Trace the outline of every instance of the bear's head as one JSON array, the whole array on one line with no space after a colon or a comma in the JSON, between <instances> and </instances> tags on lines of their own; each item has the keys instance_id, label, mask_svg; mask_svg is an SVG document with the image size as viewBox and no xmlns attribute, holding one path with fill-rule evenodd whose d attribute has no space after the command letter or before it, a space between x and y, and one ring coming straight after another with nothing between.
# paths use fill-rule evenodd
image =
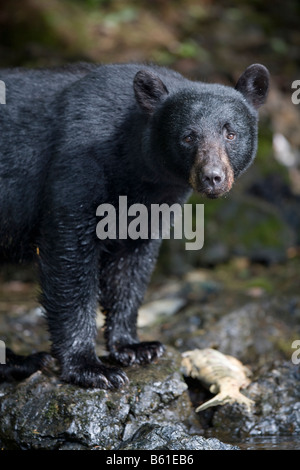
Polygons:
<instances>
[{"instance_id":1,"label":"bear's head","mask_svg":"<svg viewBox=\"0 0 300 470\"><path fill-rule=\"evenodd\" d=\"M159 164L159 168L175 181L190 185L193 189L211 198L215 198L229 192L236 178L248 168L256 155L257 139L258 108L265 102L269 86L269 72L263 65L253 64L246 69L237 82L235 88L216 84L209 84L184 80L178 86L178 81L173 88L171 81L170 91L163 80L156 74L149 70L140 70L136 75L134 81L134 90L136 99L147 120L147 128L151 149L151 154L155 156L155 165Z\"/></svg>"}]
</instances>

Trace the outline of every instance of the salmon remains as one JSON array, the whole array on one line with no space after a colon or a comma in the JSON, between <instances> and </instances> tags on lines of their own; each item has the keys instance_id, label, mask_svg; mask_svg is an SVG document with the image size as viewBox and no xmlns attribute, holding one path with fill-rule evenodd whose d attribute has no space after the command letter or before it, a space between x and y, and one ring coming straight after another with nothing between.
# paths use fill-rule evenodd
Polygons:
<instances>
[{"instance_id":1,"label":"salmon remains","mask_svg":"<svg viewBox=\"0 0 300 470\"><path fill-rule=\"evenodd\" d=\"M250 383L249 377L251 374L250 370L246 367L237 359L229 355L225 355L218 351L213 349L208 348L206 349L198 349L187 351L182 354L182 370L183 374L199 380L202 384L208 388L211 393L216 394L216 396L204 403L196 409L196 412L202 411L213 406L236 403L244 405L249 413L254 402L240 393L240 389L247 387Z\"/></svg>"}]
</instances>

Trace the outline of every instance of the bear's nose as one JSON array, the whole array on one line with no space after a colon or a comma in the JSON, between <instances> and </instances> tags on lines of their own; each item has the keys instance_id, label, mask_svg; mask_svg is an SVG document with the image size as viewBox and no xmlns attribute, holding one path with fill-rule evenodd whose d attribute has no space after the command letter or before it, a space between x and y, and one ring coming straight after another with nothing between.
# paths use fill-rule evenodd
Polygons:
<instances>
[{"instance_id":1,"label":"bear's nose","mask_svg":"<svg viewBox=\"0 0 300 470\"><path fill-rule=\"evenodd\" d=\"M210 186L211 188L215 188L219 186L224 180L225 176L224 172L220 169L215 167L211 168L209 168L204 171L206 172L203 172L203 183L206 185Z\"/></svg>"}]
</instances>

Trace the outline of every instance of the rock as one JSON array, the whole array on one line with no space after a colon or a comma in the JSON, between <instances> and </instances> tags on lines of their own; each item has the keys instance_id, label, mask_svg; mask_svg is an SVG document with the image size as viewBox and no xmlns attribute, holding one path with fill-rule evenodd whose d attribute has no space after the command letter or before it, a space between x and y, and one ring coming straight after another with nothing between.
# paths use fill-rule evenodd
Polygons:
<instances>
[{"instance_id":1,"label":"rock","mask_svg":"<svg viewBox=\"0 0 300 470\"><path fill-rule=\"evenodd\" d=\"M124 439L128 439L144 424L171 424L181 423L187 430L193 415L186 390L187 386L179 373L180 357L176 351L169 349L157 364L142 367L137 365L127 370L131 385L119 391L87 390L60 382L53 370L47 374L38 371L22 383L4 383L0 385L0 439L3 449L64 449L69 448L88 449L96 446L101 449L116 449Z\"/></svg>"},{"instance_id":2,"label":"rock","mask_svg":"<svg viewBox=\"0 0 300 470\"><path fill-rule=\"evenodd\" d=\"M271 369L260 373L258 378L247 388L245 394L255 402L255 409L253 413L246 413L242 407L225 405L224 407L219 407L213 416L212 425L223 438L227 435L243 437L248 436L258 436L299 435L300 431L300 390L298 385L300 380L300 367L291 362L277 363Z\"/></svg>"},{"instance_id":3,"label":"rock","mask_svg":"<svg viewBox=\"0 0 300 470\"><path fill-rule=\"evenodd\" d=\"M0 384L0 449L109 449L113 450L156 449L223 449L222 441L243 447L249 438L290 436L295 446L300 430L299 365L292 364L292 342L300 336L300 298L297 292L297 268L289 273L288 294L268 294L267 288L261 296L250 298L234 285L225 290L221 278L214 278L209 270L195 270L182 277L180 282L171 280L159 290L155 289L149 299L152 313L152 301L156 301L158 316L150 315L141 333L144 341L155 338L169 345L175 345L182 351L195 348L215 347L221 352L235 356L249 366L253 373L251 385L242 392L256 403L253 413L247 413L241 406L225 405L196 414L194 410L200 404L211 398L208 391L196 384L188 381L189 391L179 371L180 359L178 352L168 347L166 355L155 364L143 367L137 366L126 369L130 382L129 386L118 392L87 390L61 383L55 369L35 374L23 383ZM44 349L43 344L47 345L44 321L38 311L16 312L4 318L0 314L0 329L5 333L4 340L20 353L29 353L33 348ZM97 345L98 354L102 356L105 350L100 335ZM209 435L221 440L203 439ZM187 302L180 307L179 299ZM283 275L283 285L288 286ZM233 276L229 269L228 276Z\"/></svg>"},{"instance_id":4,"label":"rock","mask_svg":"<svg viewBox=\"0 0 300 470\"><path fill-rule=\"evenodd\" d=\"M142 327L150 325L158 321L162 318L173 315L178 311L186 304L186 300L183 298L166 298L164 299L156 300L148 303L144 305L139 309L138 322L138 327Z\"/></svg>"},{"instance_id":5,"label":"rock","mask_svg":"<svg viewBox=\"0 0 300 470\"><path fill-rule=\"evenodd\" d=\"M295 234L283 218L280 212L271 204L258 198L243 194L238 191L234 191L230 199L224 202L214 209L210 208L211 211L214 210L213 214L208 213L206 220L206 238L204 246L201 251L202 263L214 265L219 262L214 252L214 247L223 244L229 252L229 257L236 256L245 256L256 262L258 261L267 264L271 264L275 262L280 262L286 259L286 250L295 243ZM220 262L223 262L224 258L220 257Z\"/></svg>"},{"instance_id":6,"label":"rock","mask_svg":"<svg viewBox=\"0 0 300 470\"><path fill-rule=\"evenodd\" d=\"M120 445L119 449L126 450L178 450L238 450L238 448L221 442L215 438L210 438L206 439L200 436L192 436L187 433L181 425L168 425L162 426L155 424L145 424L129 439L127 441Z\"/></svg>"},{"instance_id":7,"label":"rock","mask_svg":"<svg viewBox=\"0 0 300 470\"><path fill-rule=\"evenodd\" d=\"M164 357L156 364L143 367L135 366L127 370L130 383L128 387L119 391L87 390L60 382L53 369L45 373L37 372L22 383L4 383L0 385L0 444L3 449L73 450L94 449L101 450L140 449L188 449L195 450L234 449L231 445L224 444L217 439L208 439L188 434L188 429L196 424L187 391L187 386L179 372L180 355L169 347Z\"/></svg>"},{"instance_id":8,"label":"rock","mask_svg":"<svg viewBox=\"0 0 300 470\"><path fill-rule=\"evenodd\" d=\"M295 216L299 210L299 197L290 200L291 214L296 222L291 222L283 212L284 207L275 204L259 194L254 183L250 186L249 193L242 192L240 188L233 188L230 195L230 199L204 200L196 194L192 196L190 202L194 204L204 204L205 224L205 236L203 248L195 251L185 249L185 240L169 239L162 244L157 270L162 273L181 276L190 270L199 267L210 267L219 265L226 262L235 256L246 257L252 261L268 265L285 261L287 257L287 250L298 242L299 217ZM273 194L273 199L278 198Z\"/></svg>"},{"instance_id":9,"label":"rock","mask_svg":"<svg viewBox=\"0 0 300 470\"><path fill-rule=\"evenodd\" d=\"M237 309L223 314L219 320L212 317L207 320L200 331L196 330L193 334L187 335L182 341L179 348L183 351L187 350L209 348L213 347L223 353L233 356L255 368L268 362L272 362L276 359L286 359L291 356L292 352L291 346L293 337L300 333L298 316L294 313L295 309L290 299L271 297L262 300L248 303ZM181 320L185 326L188 322L188 309L186 318L183 311Z\"/></svg>"},{"instance_id":10,"label":"rock","mask_svg":"<svg viewBox=\"0 0 300 470\"><path fill-rule=\"evenodd\" d=\"M281 174L269 174L263 177L261 177L252 183L252 184L248 189L249 194L256 196L257 200L263 203L265 201L273 206L284 222L292 231L294 240L290 239L287 246L299 246L300 242L300 238L299 234L300 224L299 210L300 206L300 194L293 194L293 193L290 187L282 176ZM286 240L282 241L285 245ZM271 225L268 229L272 229Z\"/></svg>"}]
</instances>

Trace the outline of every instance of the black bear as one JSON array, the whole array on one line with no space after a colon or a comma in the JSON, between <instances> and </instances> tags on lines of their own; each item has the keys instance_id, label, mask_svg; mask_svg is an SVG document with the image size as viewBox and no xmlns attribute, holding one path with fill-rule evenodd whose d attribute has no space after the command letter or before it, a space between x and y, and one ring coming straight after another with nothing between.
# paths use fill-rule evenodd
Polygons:
<instances>
[{"instance_id":1,"label":"black bear","mask_svg":"<svg viewBox=\"0 0 300 470\"><path fill-rule=\"evenodd\" d=\"M234 87L190 81L176 72L161 67L132 64L98 66L82 64L54 70L4 70L0 75L6 86L6 104L0 106L0 260L21 260L33 256L39 267L42 303L48 321L53 355L60 363L62 380L85 387L118 388L127 382L127 375L119 368L105 366L96 355L94 345L96 334L95 312L99 303L106 314L105 337L110 356L121 365L149 363L163 354L164 348L159 342L139 342L136 331L137 313L158 255L160 239L115 239L99 240L96 234L97 217L96 212L99 204L108 203L117 208L119 195L127 195L128 205L140 203L145 205L183 203L193 189L213 199L228 192L236 179L252 162L256 154L258 109L265 101L269 84L269 73L263 65L255 64L247 68ZM1 379L25 377L44 364L48 357L40 353L26 357L20 357L7 350L7 364L0 366Z\"/></svg>"}]
</instances>

